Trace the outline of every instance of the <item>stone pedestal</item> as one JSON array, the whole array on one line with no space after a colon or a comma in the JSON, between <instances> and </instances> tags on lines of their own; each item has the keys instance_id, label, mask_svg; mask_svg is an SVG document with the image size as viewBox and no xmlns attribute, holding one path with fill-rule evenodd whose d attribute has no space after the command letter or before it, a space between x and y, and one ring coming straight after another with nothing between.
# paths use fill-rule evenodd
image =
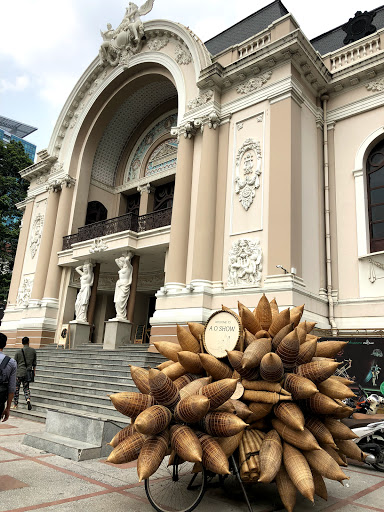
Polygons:
<instances>
[{"instance_id":1,"label":"stone pedestal","mask_svg":"<svg viewBox=\"0 0 384 512\"><path fill-rule=\"evenodd\" d=\"M104 336L103 349L112 350L122 346L128 345L130 343L131 339L132 323L128 321L112 319L106 322Z\"/></svg>"},{"instance_id":2,"label":"stone pedestal","mask_svg":"<svg viewBox=\"0 0 384 512\"><path fill-rule=\"evenodd\" d=\"M81 345L89 343L90 331L91 327L90 324L80 323L75 321L69 322L70 342L70 348L77 348Z\"/></svg>"}]
</instances>

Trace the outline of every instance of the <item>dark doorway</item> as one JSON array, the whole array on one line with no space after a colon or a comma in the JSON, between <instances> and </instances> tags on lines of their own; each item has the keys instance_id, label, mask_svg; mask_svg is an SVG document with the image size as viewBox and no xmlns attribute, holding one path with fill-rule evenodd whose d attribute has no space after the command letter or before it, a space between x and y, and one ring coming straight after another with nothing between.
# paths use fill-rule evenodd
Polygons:
<instances>
[{"instance_id":1,"label":"dark doorway","mask_svg":"<svg viewBox=\"0 0 384 512\"><path fill-rule=\"evenodd\" d=\"M93 223L101 221L106 220L108 212L104 205L98 201L92 201L88 203L86 216L85 225L93 224Z\"/></svg>"}]
</instances>

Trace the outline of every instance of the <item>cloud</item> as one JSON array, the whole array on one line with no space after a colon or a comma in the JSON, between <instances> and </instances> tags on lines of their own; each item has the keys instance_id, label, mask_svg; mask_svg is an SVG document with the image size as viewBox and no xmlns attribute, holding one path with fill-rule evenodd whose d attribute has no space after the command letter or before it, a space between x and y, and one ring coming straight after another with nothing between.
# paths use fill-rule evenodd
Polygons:
<instances>
[{"instance_id":1,"label":"cloud","mask_svg":"<svg viewBox=\"0 0 384 512\"><path fill-rule=\"evenodd\" d=\"M0 78L0 93L12 91L18 92L23 91L31 85L30 79L26 74L21 76L17 76L13 81L8 79Z\"/></svg>"}]
</instances>

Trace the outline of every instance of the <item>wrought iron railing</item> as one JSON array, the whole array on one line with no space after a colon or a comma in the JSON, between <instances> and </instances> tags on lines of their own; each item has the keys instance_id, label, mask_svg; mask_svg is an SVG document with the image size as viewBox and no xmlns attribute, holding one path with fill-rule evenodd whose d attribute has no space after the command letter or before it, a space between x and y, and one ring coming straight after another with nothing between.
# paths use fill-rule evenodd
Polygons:
<instances>
[{"instance_id":1,"label":"wrought iron railing","mask_svg":"<svg viewBox=\"0 0 384 512\"><path fill-rule=\"evenodd\" d=\"M171 224L172 208L168 208L159 211L140 216L130 213L114 218L101 221L84 226L78 229L78 233L63 237L63 246L62 250L70 249L73 244L92 239L129 230L136 232L142 232L170 225Z\"/></svg>"}]
</instances>

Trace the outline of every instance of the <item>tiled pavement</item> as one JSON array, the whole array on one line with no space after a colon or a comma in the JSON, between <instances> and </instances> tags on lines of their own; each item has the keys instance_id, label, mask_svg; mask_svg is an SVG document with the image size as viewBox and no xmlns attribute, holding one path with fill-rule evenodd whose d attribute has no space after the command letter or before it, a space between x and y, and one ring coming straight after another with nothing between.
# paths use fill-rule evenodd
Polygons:
<instances>
[{"instance_id":1,"label":"tiled pavement","mask_svg":"<svg viewBox=\"0 0 384 512\"><path fill-rule=\"evenodd\" d=\"M28 432L36 432L44 429L44 425L11 416L7 423L0 423L0 512L24 512L43 509L47 512L107 512L152 512L152 508L147 501L143 485L138 483L135 463L118 466L107 464L102 460L75 462L22 445L23 435ZM317 498L314 505L299 496L295 511L300 512L334 511L347 512L375 511L384 512L384 474L367 469L361 465L352 465L344 471L350 478L348 486L344 487L334 481L327 481L329 497L327 502ZM198 512L247 512L247 508L234 479L228 479L225 489L217 488L210 488L198 508ZM254 512L268 512L283 510L274 484L266 485L258 484L249 489L249 493Z\"/></svg>"}]
</instances>

